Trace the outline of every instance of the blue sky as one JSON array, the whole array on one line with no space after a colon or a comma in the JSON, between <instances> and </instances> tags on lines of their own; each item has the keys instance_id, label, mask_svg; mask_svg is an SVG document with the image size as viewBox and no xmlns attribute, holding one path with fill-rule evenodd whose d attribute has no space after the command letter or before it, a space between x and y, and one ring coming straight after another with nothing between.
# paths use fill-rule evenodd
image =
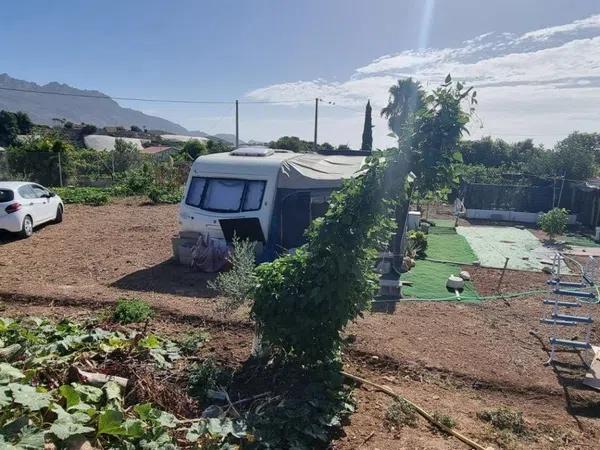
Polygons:
<instances>
[{"instance_id":1,"label":"blue sky","mask_svg":"<svg viewBox=\"0 0 600 450\"><path fill-rule=\"evenodd\" d=\"M380 0L360 1L349 0L143 1L41 1L5 1L0 10L0 70L14 77L42 83L60 81L79 88L96 89L113 96L124 96L210 100L288 100L321 97L339 105L322 108L320 135L331 142L359 145L363 107L369 97L378 108L385 102L387 86L400 76L413 75L431 87L441 80L443 70L451 70L455 76L475 85L479 91L480 111L474 135L490 134L512 140L528 136L549 145L572 129L590 130L599 123L596 106L600 97L600 17L599 0L452 0ZM311 106L241 105L241 138L267 139L292 133L310 140L313 131ZM189 128L213 132L232 132L232 108L226 105L190 106L125 102L121 104L173 120ZM387 145L385 123L376 121L375 145ZM567 67L551 65L580 52L587 56L578 63L569 60Z\"/></svg>"}]
</instances>

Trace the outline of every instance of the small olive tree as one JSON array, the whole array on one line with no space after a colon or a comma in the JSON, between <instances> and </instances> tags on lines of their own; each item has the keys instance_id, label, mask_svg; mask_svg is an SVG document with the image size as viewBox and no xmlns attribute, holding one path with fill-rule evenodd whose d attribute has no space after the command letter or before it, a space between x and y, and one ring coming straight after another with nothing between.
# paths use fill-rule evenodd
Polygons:
<instances>
[{"instance_id":1,"label":"small olive tree","mask_svg":"<svg viewBox=\"0 0 600 450\"><path fill-rule=\"evenodd\" d=\"M228 311L237 309L252 300L253 296L253 291L256 286L257 279L254 272L256 267L255 258L255 243L248 240L243 240L234 235L232 251L228 257L228 261L231 266L230 270L219 273L214 281L208 282L208 286L224 298L221 309Z\"/></svg>"},{"instance_id":2,"label":"small olive tree","mask_svg":"<svg viewBox=\"0 0 600 450\"><path fill-rule=\"evenodd\" d=\"M541 215L538 220L538 224L543 231L547 233L552 242L556 236L563 234L567 227L568 221L568 213L566 209L562 208L553 208L553 209Z\"/></svg>"}]
</instances>

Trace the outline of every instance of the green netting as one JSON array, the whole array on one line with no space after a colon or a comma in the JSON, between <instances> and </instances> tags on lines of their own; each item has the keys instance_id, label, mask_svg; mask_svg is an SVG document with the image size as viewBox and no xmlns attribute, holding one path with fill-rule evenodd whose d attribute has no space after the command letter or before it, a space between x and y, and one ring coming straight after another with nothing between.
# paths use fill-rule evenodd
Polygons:
<instances>
[{"instance_id":1,"label":"green netting","mask_svg":"<svg viewBox=\"0 0 600 450\"><path fill-rule=\"evenodd\" d=\"M447 278L451 275L458 275L461 270L460 265L433 262L425 260L418 260L415 267L406 273L402 274L401 280L412 282L413 286L404 286L402 290L403 297L430 300L451 298L454 295L454 291L449 291L446 287ZM460 296L469 301L478 301L480 297L475 288L471 282L465 282L465 287Z\"/></svg>"}]
</instances>

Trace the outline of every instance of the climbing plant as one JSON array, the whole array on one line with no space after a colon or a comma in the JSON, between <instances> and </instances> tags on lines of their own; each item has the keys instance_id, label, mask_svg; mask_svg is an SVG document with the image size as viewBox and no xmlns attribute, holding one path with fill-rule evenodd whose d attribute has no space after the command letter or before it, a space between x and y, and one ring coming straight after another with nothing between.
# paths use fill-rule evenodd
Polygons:
<instances>
[{"instance_id":1,"label":"climbing plant","mask_svg":"<svg viewBox=\"0 0 600 450\"><path fill-rule=\"evenodd\" d=\"M283 256L270 263L260 265L256 270L257 280L252 313L260 328L263 337L274 349L307 365L333 362L340 347L341 332L348 322L355 319L368 307L378 285L373 263L377 248L384 247L389 241L392 225L393 201L384 200L389 197L398 200L404 184L398 182L398 175L403 173L397 150L384 153L379 152L368 158L362 175L346 182L340 190L332 194L330 206L324 217L313 222L307 233L308 243L293 254Z\"/></svg>"}]
</instances>

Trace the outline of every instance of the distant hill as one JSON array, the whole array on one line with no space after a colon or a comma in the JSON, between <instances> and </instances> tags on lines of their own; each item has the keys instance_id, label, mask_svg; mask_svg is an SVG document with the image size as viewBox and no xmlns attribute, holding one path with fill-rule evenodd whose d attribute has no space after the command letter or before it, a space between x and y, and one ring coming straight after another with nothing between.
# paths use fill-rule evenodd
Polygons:
<instances>
[{"instance_id":1,"label":"distant hill","mask_svg":"<svg viewBox=\"0 0 600 450\"><path fill-rule=\"evenodd\" d=\"M50 95L16 91L0 90L0 110L23 111L27 113L34 123L40 124L53 125L53 118L64 119L76 123L85 122L99 127L112 126L120 126L128 128L133 125L179 134L189 134L185 128L175 123L162 118L148 115L136 110L122 107L116 102L101 92L93 90L80 90L67 85L54 82L42 85L13 78L4 73L0 75L0 87L67 94L88 95L101 96L106 98L88 98L65 95Z\"/></svg>"}]
</instances>

